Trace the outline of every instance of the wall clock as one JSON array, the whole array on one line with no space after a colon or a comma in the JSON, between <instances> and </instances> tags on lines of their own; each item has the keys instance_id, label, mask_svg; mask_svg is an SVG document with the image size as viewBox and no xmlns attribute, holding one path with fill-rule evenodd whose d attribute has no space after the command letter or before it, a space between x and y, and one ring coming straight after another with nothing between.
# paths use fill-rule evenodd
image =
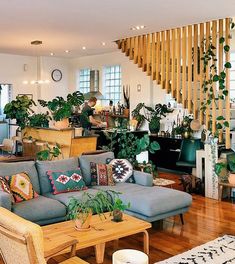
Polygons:
<instances>
[{"instance_id":1,"label":"wall clock","mask_svg":"<svg viewBox=\"0 0 235 264\"><path fill-rule=\"evenodd\" d=\"M62 74L61 70L57 69L54 69L51 74L51 76L53 80L53 81L58 82L62 79Z\"/></svg>"}]
</instances>

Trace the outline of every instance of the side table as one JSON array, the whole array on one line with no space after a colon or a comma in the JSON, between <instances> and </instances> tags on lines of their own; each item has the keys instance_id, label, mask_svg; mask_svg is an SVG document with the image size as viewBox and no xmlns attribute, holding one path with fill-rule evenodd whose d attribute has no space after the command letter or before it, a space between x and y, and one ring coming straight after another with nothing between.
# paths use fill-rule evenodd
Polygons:
<instances>
[{"instance_id":1,"label":"side table","mask_svg":"<svg viewBox=\"0 0 235 264\"><path fill-rule=\"evenodd\" d=\"M234 188L235 188L235 184L231 184L228 182L219 182L218 185L219 193L218 200L221 201L223 193L223 188L225 187L229 188L230 194L231 196L231 189Z\"/></svg>"}]
</instances>

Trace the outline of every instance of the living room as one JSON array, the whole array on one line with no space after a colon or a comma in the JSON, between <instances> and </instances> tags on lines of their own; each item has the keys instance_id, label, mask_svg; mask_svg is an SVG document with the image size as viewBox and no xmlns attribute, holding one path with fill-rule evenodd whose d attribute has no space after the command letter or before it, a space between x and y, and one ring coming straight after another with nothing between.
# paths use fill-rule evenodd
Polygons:
<instances>
[{"instance_id":1,"label":"living room","mask_svg":"<svg viewBox=\"0 0 235 264\"><path fill-rule=\"evenodd\" d=\"M55 3L47 1L14 0L1 2L0 32L2 37L0 45L0 233L0 264L52 263L136 263L235 263L235 212L234 208L235 186L234 174L235 128L235 90L234 67L235 63L234 22L235 3L231 0L224 3L217 1L129 1L59 1ZM94 214L85 230L81 230L77 220L83 207ZM115 208L123 216L123 221L115 220ZM59 123L66 117L67 124Z\"/></svg>"}]
</instances>

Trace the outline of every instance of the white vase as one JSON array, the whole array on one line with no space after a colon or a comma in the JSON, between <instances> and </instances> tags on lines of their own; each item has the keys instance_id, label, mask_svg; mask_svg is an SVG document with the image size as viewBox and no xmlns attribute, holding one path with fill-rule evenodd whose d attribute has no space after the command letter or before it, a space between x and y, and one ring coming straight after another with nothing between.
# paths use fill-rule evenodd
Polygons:
<instances>
[{"instance_id":1,"label":"white vase","mask_svg":"<svg viewBox=\"0 0 235 264\"><path fill-rule=\"evenodd\" d=\"M129 249L122 249L124 250L119 250L114 253L112 257L112 264L127 264L125 263L132 264L147 264L149 263L149 259L147 255L141 251Z\"/></svg>"}]
</instances>

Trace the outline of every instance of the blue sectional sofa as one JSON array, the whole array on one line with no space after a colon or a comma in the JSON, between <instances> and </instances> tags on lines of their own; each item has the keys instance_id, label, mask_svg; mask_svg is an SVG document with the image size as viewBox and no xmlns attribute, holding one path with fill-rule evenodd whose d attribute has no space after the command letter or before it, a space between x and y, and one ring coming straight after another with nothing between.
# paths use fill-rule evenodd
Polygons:
<instances>
[{"instance_id":1,"label":"blue sectional sofa","mask_svg":"<svg viewBox=\"0 0 235 264\"><path fill-rule=\"evenodd\" d=\"M77 169L80 165L84 180L89 188L85 192L95 193L99 190L111 189L122 193L120 198L126 203L130 202L131 206L126 213L147 221L151 222L171 216L185 213L189 208L192 202L192 196L186 193L172 189L161 187L152 186L153 179L152 175L138 171L134 171L135 184L131 183L118 183L114 186L95 186L91 187L90 162L105 163L106 159L115 157L112 152L90 155L83 155L78 158L74 158L52 161L31 161L12 163L0 163L0 176L10 175L24 171L28 172L35 191L40 194L37 198L19 203L12 204L10 197L6 192L0 191L0 206L4 207L20 216L38 224L43 225L66 220L66 210L70 197L81 197L84 191L80 191L65 193L54 195L51 191L51 186L46 171L51 170L60 170Z\"/></svg>"}]
</instances>

